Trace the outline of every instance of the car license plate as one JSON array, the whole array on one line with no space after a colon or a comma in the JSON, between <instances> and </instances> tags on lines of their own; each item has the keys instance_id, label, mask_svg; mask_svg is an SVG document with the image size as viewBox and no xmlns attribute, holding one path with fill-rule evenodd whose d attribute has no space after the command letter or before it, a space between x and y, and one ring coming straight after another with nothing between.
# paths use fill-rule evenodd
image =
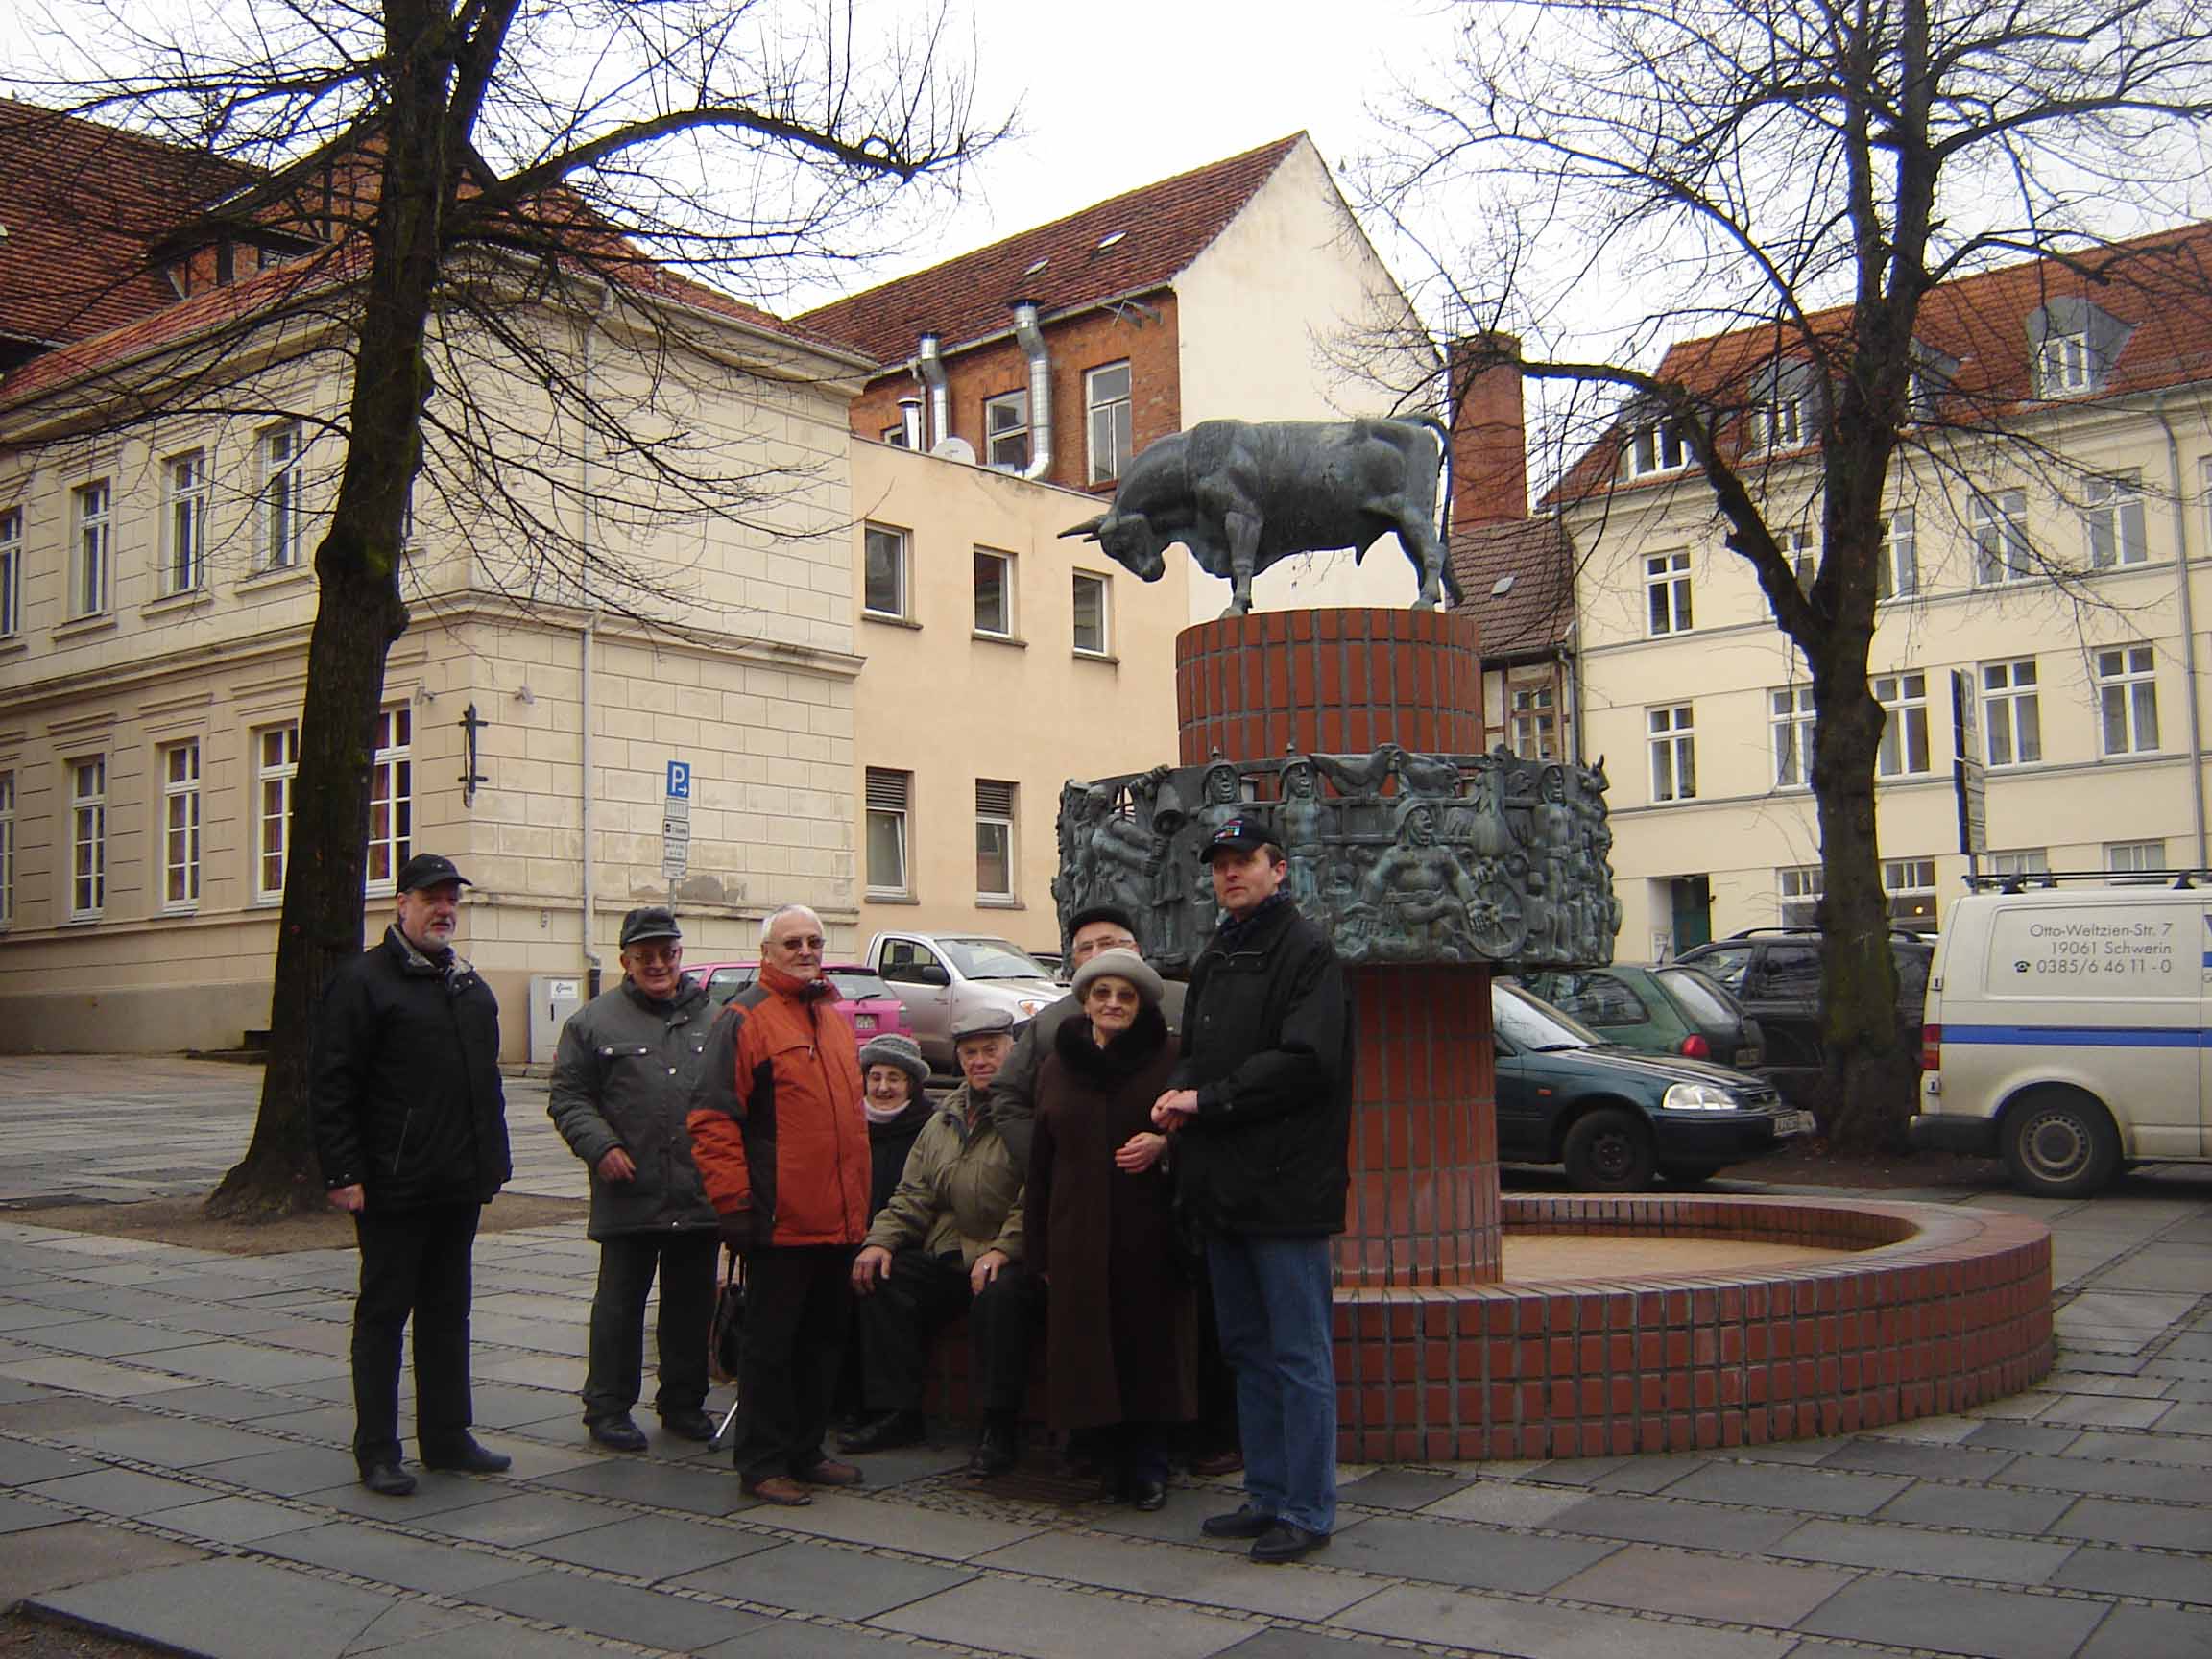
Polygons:
<instances>
[{"instance_id":1,"label":"car license plate","mask_svg":"<svg viewBox=\"0 0 2212 1659\"><path fill-rule=\"evenodd\" d=\"M878 1030L878 1017L873 1013L855 1013L854 1023L856 1030L864 1032L872 1032Z\"/></svg>"},{"instance_id":2,"label":"car license plate","mask_svg":"<svg viewBox=\"0 0 2212 1659\"><path fill-rule=\"evenodd\" d=\"M1816 1121L1813 1112L1800 1110L1781 1113L1777 1116L1775 1131L1776 1138L1786 1138L1815 1133Z\"/></svg>"}]
</instances>

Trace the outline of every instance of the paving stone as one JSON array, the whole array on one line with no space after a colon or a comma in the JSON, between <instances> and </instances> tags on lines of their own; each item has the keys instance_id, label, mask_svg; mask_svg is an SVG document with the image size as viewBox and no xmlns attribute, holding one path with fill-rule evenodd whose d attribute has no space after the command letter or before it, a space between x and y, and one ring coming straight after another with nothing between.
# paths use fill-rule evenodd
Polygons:
<instances>
[{"instance_id":1,"label":"paving stone","mask_svg":"<svg viewBox=\"0 0 2212 1659\"><path fill-rule=\"evenodd\" d=\"M2205 1557L2083 1546L2076 1551L2048 1582L2056 1586L2109 1594L2212 1605L2212 1560Z\"/></svg>"},{"instance_id":2,"label":"paving stone","mask_svg":"<svg viewBox=\"0 0 2212 1659\"><path fill-rule=\"evenodd\" d=\"M50 1307L40 1303L25 1301L0 1300L0 1333L55 1328L68 1323L84 1321L92 1316L87 1311Z\"/></svg>"},{"instance_id":3,"label":"paving stone","mask_svg":"<svg viewBox=\"0 0 2212 1659\"><path fill-rule=\"evenodd\" d=\"M549 1492L526 1492L424 1518L417 1524L422 1530L499 1546L519 1547L605 1525L615 1516L606 1505L565 1494Z\"/></svg>"},{"instance_id":4,"label":"paving stone","mask_svg":"<svg viewBox=\"0 0 2212 1659\"><path fill-rule=\"evenodd\" d=\"M1407 1510L1423 1509L1467 1485L1467 1477L1395 1469L1383 1469L1338 1486L1339 1503Z\"/></svg>"},{"instance_id":5,"label":"paving stone","mask_svg":"<svg viewBox=\"0 0 2212 1659\"><path fill-rule=\"evenodd\" d=\"M2058 1454L2080 1437L2080 1430L2069 1427L2046 1427L2036 1423L2015 1422L1985 1422L1968 1436L1966 1444L2006 1449L2027 1453Z\"/></svg>"},{"instance_id":6,"label":"paving stone","mask_svg":"<svg viewBox=\"0 0 2212 1659\"><path fill-rule=\"evenodd\" d=\"M2069 1659L2104 1616L2103 1605L2026 1593L1889 1577L1863 1579L1839 1593L1798 1625L1808 1633L1973 1655L1981 1659Z\"/></svg>"},{"instance_id":7,"label":"paving stone","mask_svg":"<svg viewBox=\"0 0 2212 1659\"><path fill-rule=\"evenodd\" d=\"M533 1486L604 1497L691 1514L719 1516L758 1506L744 1495L734 1472L726 1466L713 1470L690 1470L643 1459L609 1457L532 1480Z\"/></svg>"},{"instance_id":8,"label":"paving stone","mask_svg":"<svg viewBox=\"0 0 2212 1659\"><path fill-rule=\"evenodd\" d=\"M1038 1659L1098 1659L1102 1647L1153 1659L1206 1659L1253 1634L1251 1624L1201 1612L1099 1599L1032 1584L973 1581L879 1616L869 1623L920 1636ZM1111 1643L1101 1644L1105 1629L1113 1631Z\"/></svg>"},{"instance_id":9,"label":"paving stone","mask_svg":"<svg viewBox=\"0 0 2212 1659\"><path fill-rule=\"evenodd\" d=\"M1668 1613L1752 1625L1791 1626L1853 1580L1857 1575L1830 1570L1748 1561L1728 1562L1722 1569L1709 1557L1643 1545L1628 1545L1551 1590L1555 1598L1602 1603L1646 1612Z\"/></svg>"},{"instance_id":10,"label":"paving stone","mask_svg":"<svg viewBox=\"0 0 2212 1659\"><path fill-rule=\"evenodd\" d=\"M355 1636L345 1651L349 1655L361 1655L390 1649L451 1631L473 1627L504 1634L512 1649L517 1637L532 1635L476 1610L445 1606L423 1600L403 1600L394 1603Z\"/></svg>"},{"instance_id":11,"label":"paving stone","mask_svg":"<svg viewBox=\"0 0 2212 1659\"><path fill-rule=\"evenodd\" d=\"M351 1452L302 1444L283 1444L273 1450L205 1466L199 1471L210 1478L277 1496L301 1496L358 1479L358 1467Z\"/></svg>"},{"instance_id":12,"label":"paving stone","mask_svg":"<svg viewBox=\"0 0 2212 1659\"><path fill-rule=\"evenodd\" d=\"M2106 1543L2212 1553L2212 1508L2165 1505L2085 1498L2076 1503L2047 1529L2057 1536Z\"/></svg>"},{"instance_id":13,"label":"paving stone","mask_svg":"<svg viewBox=\"0 0 2212 1659\"><path fill-rule=\"evenodd\" d=\"M532 1553L571 1564L654 1580L663 1580L736 1558L784 1547L778 1538L674 1516L612 1513L607 1525L544 1540L531 1546Z\"/></svg>"},{"instance_id":14,"label":"paving stone","mask_svg":"<svg viewBox=\"0 0 2212 1659\"><path fill-rule=\"evenodd\" d=\"M192 1381L95 1358L73 1356L54 1356L46 1358L0 1363L0 1375L23 1382L110 1399L125 1399L155 1394L190 1386Z\"/></svg>"},{"instance_id":15,"label":"paving stone","mask_svg":"<svg viewBox=\"0 0 2212 1659\"><path fill-rule=\"evenodd\" d=\"M776 1509L769 1515L754 1514L753 1520L770 1520L777 1529L874 1547L900 1549L929 1557L963 1560L999 1549L1045 1528L1035 1522L989 1519L916 1507L885 1499L858 1499L845 1494L817 1492L814 1503L805 1508Z\"/></svg>"},{"instance_id":16,"label":"paving stone","mask_svg":"<svg viewBox=\"0 0 2212 1659\"><path fill-rule=\"evenodd\" d=\"M220 1423L204 1423L147 1415L134 1422L83 1426L60 1431L53 1437L93 1453L183 1469L282 1450L283 1443Z\"/></svg>"},{"instance_id":17,"label":"paving stone","mask_svg":"<svg viewBox=\"0 0 2212 1659\"><path fill-rule=\"evenodd\" d=\"M1523 1659L1780 1659L1794 1646L1793 1638L1662 1623L1618 1614L1496 1599L1435 1586L1386 1589L1333 1620L1334 1625L1409 1641L1450 1645Z\"/></svg>"},{"instance_id":18,"label":"paving stone","mask_svg":"<svg viewBox=\"0 0 2212 1659\"><path fill-rule=\"evenodd\" d=\"M2159 1379L2139 1374L2116 1374L2088 1371L2053 1372L2045 1381L2045 1385L2067 1394L2087 1394L2140 1398L2157 1398L2163 1385Z\"/></svg>"},{"instance_id":19,"label":"paving stone","mask_svg":"<svg viewBox=\"0 0 2212 1659\"><path fill-rule=\"evenodd\" d=\"M1799 1467L1715 1464L1668 1488L1669 1498L1695 1498L1714 1502L1832 1514L1866 1515L1897 1496L1910 1483L1905 1478L1841 1473Z\"/></svg>"},{"instance_id":20,"label":"paving stone","mask_svg":"<svg viewBox=\"0 0 2212 1659\"><path fill-rule=\"evenodd\" d=\"M480 1588L541 1571L534 1563L454 1547L450 1542L413 1537L354 1522L336 1522L266 1538L254 1547L262 1554L336 1569L409 1591L461 1597Z\"/></svg>"},{"instance_id":21,"label":"paving stone","mask_svg":"<svg viewBox=\"0 0 2212 1659\"><path fill-rule=\"evenodd\" d=\"M2076 1659L2212 1659L2212 1614L2115 1605Z\"/></svg>"},{"instance_id":22,"label":"paving stone","mask_svg":"<svg viewBox=\"0 0 2212 1659\"><path fill-rule=\"evenodd\" d=\"M600 1636L682 1652L712 1646L766 1623L760 1616L555 1570L538 1572L469 1593L464 1599Z\"/></svg>"},{"instance_id":23,"label":"paving stone","mask_svg":"<svg viewBox=\"0 0 2212 1659\"><path fill-rule=\"evenodd\" d=\"M2088 1428L2148 1429L2154 1427L2174 1408L2171 1402L2155 1398L2128 1398L2091 1394L2070 1394L2047 1410L2039 1420L2044 1423L2080 1425Z\"/></svg>"},{"instance_id":24,"label":"paving stone","mask_svg":"<svg viewBox=\"0 0 2212 1659\"><path fill-rule=\"evenodd\" d=\"M99 1523L61 1517L57 1524L9 1535L6 1550L0 1550L0 1609L35 1593L205 1558L205 1551L150 1534Z\"/></svg>"},{"instance_id":25,"label":"paving stone","mask_svg":"<svg viewBox=\"0 0 2212 1659\"><path fill-rule=\"evenodd\" d=\"M77 1454L11 1439L0 1439L0 1486L23 1486L73 1474L92 1472L104 1466L96 1460Z\"/></svg>"},{"instance_id":26,"label":"paving stone","mask_svg":"<svg viewBox=\"0 0 2212 1659\"><path fill-rule=\"evenodd\" d=\"M1822 1459L1822 1468L1984 1483L2014 1459L2014 1454L1993 1448L1866 1438L1849 1442Z\"/></svg>"},{"instance_id":27,"label":"paving stone","mask_svg":"<svg viewBox=\"0 0 2212 1659\"><path fill-rule=\"evenodd\" d=\"M2188 1503L2202 1501L2206 1483L2202 1473L2148 1464L2130 1464L2099 1459L2025 1455L1995 1478L1993 1484L2037 1487L2087 1495L2144 1498Z\"/></svg>"},{"instance_id":28,"label":"paving stone","mask_svg":"<svg viewBox=\"0 0 2212 1659\"><path fill-rule=\"evenodd\" d=\"M1540 1488L1495 1480L1478 1480L1420 1511L1425 1516L1483 1523L1494 1526L1533 1527L1551 1527L1554 1517L1589 1502L1579 1490Z\"/></svg>"},{"instance_id":29,"label":"paving stone","mask_svg":"<svg viewBox=\"0 0 2212 1659\"><path fill-rule=\"evenodd\" d=\"M2124 1434L2102 1431L2087 1432L2070 1450L2070 1455L2085 1458L2105 1458L2151 1464L2161 1464L2199 1469L2212 1468L2212 1437L2197 1437L2152 1432Z\"/></svg>"},{"instance_id":30,"label":"paving stone","mask_svg":"<svg viewBox=\"0 0 2212 1659\"><path fill-rule=\"evenodd\" d=\"M1276 1627L1265 1629L1224 1651L1221 1659L1366 1659L1404 1651L1379 1643L1360 1642L1357 1638L1325 1635L1315 1632Z\"/></svg>"},{"instance_id":31,"label":"paving stone","mask_svg":"<svg viewBox=\"0 0 2212 1659\"><path fill-rule=\"evenodd\" d=\"M1761 1552L1797 1525L1798 1516L1697 1505L1628 1496L1592 1498L1543 1524L1554 1529L1625 1541L1664 1544L1695 1543L1705 1548L1749 1553Z\"/></svg>"},{"instance_id":32,"label":"paving stone","mask_svg":"<svg viewBox=\"0 0 2212 1659\"><path fill-rule=\"evenodd\" d=\"M971 1572L883 1557L858 1557L849 1551L803 1542L781 1544L694 1571L667 1581L663 1588L694 1590L805 1614L858 1622L944 1592L976 1576Z\"/></svg>"},{"instance_id":33,"label":"paving stone","mask_svg":"<svg viewBox=\"0 0 2212 1659\"><path fill-rule=\"evenodd\" d=\"M163 1369L198 1379L235 1383L250 1387L282 1388L309 1381L346 1378L350 1388L349 1369L346 1360L241 1342L214 1342L162 1352L152 1359Z\"/></svg>"},{"instance_id":34,"label":"paving stone","mask_svg":"<svg viewBox=\"0 0 2212 1659\"><path fill-rule=\"evenodd\" d=\"M1989 1532L2038 1535L2049 1531L2051 1522L2076 1501L2067 1495L2001 1488L1978 1488L1933 1482L1917 1482L1875 1514L1881 1520Z\"/></svg>"},{"instance_id":35,"label":"paving stone","mask_svg":"<svg viewBox=\"0 0 2212 1659\"><path fill-rule=\"evenodd\" d=\"M228 1558L157 1569L39 1595L28 1600L29 1607L207 1659L337 1659L354 1636L391 1604L391 1597L255 1561Z\"/></svg>"},{"instance_id":36,"label":"paving stone","mask_svg":"<svg viewBox=\"0 0 2212 1659\"><path fill-rule=\"evenodd\" d=\"M433 1515L508 1496L514 1489L484 1480L410 1466L409 1471L417 1477L417 1490L408 1497L396 1499L370 1492L359 1483L357 1473L346 1482L296 1495L321 1507L386 1522L413 1524Z\"/></svg>"},{"instance_id":37,"label":"paving stone","mask_svg":"<svg viewBox=\"0 0 2212 1659\"><path fill-rule=\"evenodd\" d=\"M103 1358L156 1354L164 1350L195 1346L206 1340L203 1334L168 1330L131 1321L95 1319L33 1333L41 1347L72 1354Z\"/></svg>"},{"instance_id":38,"label":"paving stone","mask_svg":"<svg viewBox=\"0 0 2212 1659\"><path fill-rule=\"evenodd\" d=\"M781 1619L761 1627L702 1650L702 1659L915 1659L916 1654L928 1651L909 1643L826 1624Z\"/></svg>"},{"instance_id":39,"label":"paving stone","mask_svg":"<svg viewBox=\"0 0 2212 1659\"><path fill-rule=\"evenodd\" d=\"M39 1504L10 1495L0 1494L0 1536L65 1523L77 1518L70 1512L48 1505Z\"/></svg>"},{"instance_id":40,"label":"paving stone","mask_svg":"<svg viewBox=\"0 0 2212 1659\"><path fill-rule=\"evenodd\" d=\"M1948 1577L2024 1585L2042 1585L2076 1547L2070 1543L2050 1543L1930 1531L1860 1520L1848 1522L1815 1520L1800 1527L1769 1550L1773 1555L1856 1567L1900 1571Z\"/></svg>"},{"instance_id":41,"label":"paving stone","mask_svg":"<svg viewBox=\"0 0 2212 1659\"><path fill-rule=\"evenodd\" d=\"M180 1411L195 1417L231 1423L253 1423L296 1413L313 1403L276 1392L243 1388L229 1383L204 1383L164 1394L158 1404L164 1410Z\"/></svg>"},{"instance_id":42,"label":"paving stone","mask_svg":"<svg viewBox=\"0 0 2212 1659\"><path fill-rule=\"evenodd\" d=\"M143 1516L218 1496L204 1487L125 1469L109 1467L84 1474L66 1476L21 1488L76 1507L125 1516Z\"/></svg>"},{"instance_id":43,"label":"paving stone","mask_svg":"<svg viewBox=\"0 0 2212 1659\"><path fill-rule=\"evenodd\" d=\"M220 1543L241 1544L323 1525L322 1518L312 1513L289 1508L255 1498L223 1497L164 1511L159 1515L159 1525L171 1530Z\"/></svg>"},{"instance_id":44,"label":"paving stone","mask_svg":"<svg viewBox=\"0 0 2212 1659\"><path fill-rule=\"evenodd\" d=\"M1330 1552L1329 1565L1389 1576L1422 1579L1468 1588L1544 1593L1620 1548L1616 1542L1535 1536L1469 1526L1391 1517L1369 1520L1356 1530L1339 1537Z\"/></svg>"},{"instance_id":45,"label":"paving stone","mask_svg":"<svg viewBox=\"0 0 2212 1659\"><path fill-rule=\"evenodd\" d=\"M977 1559L978 1567L1013 1569L1042 1576L1157 1596L1210 1607L1313 1622L1324 1620L1372 1593L1374 1586L1347 1573L1285 1573L1238 1555L1196 1551L1171 1551L1139 1543L1053 1531ZM1334 1567L1358 1566L1343 1543L1333 1545L1322 1558Z\"/></svg>"}]
</instances>

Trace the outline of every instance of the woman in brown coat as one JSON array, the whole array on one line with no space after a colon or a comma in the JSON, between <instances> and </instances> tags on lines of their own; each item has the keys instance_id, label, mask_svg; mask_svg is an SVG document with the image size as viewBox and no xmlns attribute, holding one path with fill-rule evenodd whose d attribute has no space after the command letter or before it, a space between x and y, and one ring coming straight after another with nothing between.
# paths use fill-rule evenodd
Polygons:
<instances>
[{"instance_id":1,"label":"woman in brown coat","mask_svg":"<svg viewBox=\"0 0 2212 1659\"><path fill-rule=\"evenodd\" d=\"M1177 1059L1159 1010L1162 980L1135 952L1112 950L1090 959L1074 977L1079 1012L1062 1023L1038 1076L1036 1125L1024 1205L1031 1267L1049 1280L1047 1418L1060 1431L1094 1431L1099 1450L1110 1455L1114 1492L1142 1510L1165 1503L1170 1426L1195 1416L1195 1316L1191 1286L1179 1262L1170 1181L1159 1162L1166 1146L1148 1115Z\"/></svg>"}]
</instances>

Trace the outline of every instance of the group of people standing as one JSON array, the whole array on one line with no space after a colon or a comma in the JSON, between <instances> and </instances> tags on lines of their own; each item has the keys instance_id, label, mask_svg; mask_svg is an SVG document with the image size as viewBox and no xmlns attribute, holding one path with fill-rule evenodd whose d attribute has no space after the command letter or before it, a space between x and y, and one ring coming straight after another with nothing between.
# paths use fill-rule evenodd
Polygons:
<instances>
[{"instance_id":1,"label":"group of people standing","mask_svg":"<svg viewBox=\"0 0 2212 1659\"><path fill-rule=\"evenodd\" d=\"M619 1452L649 1444L632 1415L642 1388L644 1307L656 1276L661 1286L658 1412L667 1433L707 1440L708 1339L721 1243L744 1263L744 1324L733 1458L746 1493L768 1504L806 1504L814 1488L860 1484L863 1470L826 1449L839 1406L855 1414L836 1450L860 1457L921 1440L926 1361L935 1334L965 1312L980 1427L970 1468L988 1477L1014 1466L1036 1327L1045 1325L1046 1419L1098 1466L1110 1493L1143 1509L1165 1503L1171 1440L1197 1414L1204 1289L1234 1382L1247 1501L1202 1525L1208 1536L1250 1540L1254 1559L1290 1562L1326 1544L1334 1525L1335 1423L1329 1238L1343 1227L1352 1067L1348 1001L1335 951L1285 893L1285 854L1262 825L1239 817L1220 826L1202 851L1225 920L1193 967L1175 1036L1176 992L1139 955L1128 916L1105 904L1073 919L1071 994L1017 1031L1004 1014L974 1019L953 1032L963 1081L942 1103L927 1102L927 1070L910 1038L883 1035L859 1045L823 974L824 928L812 910L789 905L765 919L758 977L718 1013L681 969L681 929L665 908L634 909L621 928L623 981L577 1012L563 1032L548 1110L591 1176L590 1236L602 1246L583 1404L589 1436ZM477 1211L508 1173L492 996L450 948L463 880L448 860L423 854L403 869L394 927L332 983L316 1067L317 1133L332 1201L356 1213L363 1261L354 1339L358 1463L373 1491L404 1495L396 1403L402 1324L415 1316L419 1438L424 1464L492 1472L506 1462L468 1434L468 1262ZM450 1068L466 1086L424 1091L431 1067Z\"/></svg>"}]
</instances>

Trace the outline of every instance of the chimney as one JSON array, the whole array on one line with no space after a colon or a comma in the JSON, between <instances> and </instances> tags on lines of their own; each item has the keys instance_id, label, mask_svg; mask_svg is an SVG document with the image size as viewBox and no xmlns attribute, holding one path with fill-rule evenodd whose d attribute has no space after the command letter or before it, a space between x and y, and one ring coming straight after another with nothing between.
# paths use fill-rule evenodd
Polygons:
<instances>
[{"instance_id":1,"label":"chimney","mask_svg":"<svg viewBox=\"0 0 2212 1659\"><path fill-rule=\"evenodd\" d=\"M1520 366L1522 342L1513 334L1486 331L1454 341L1448 349L1452 442L1452 525L1455 531L1525 518L1528 516L1526 443Z\"/></svg>"}]
</instances>

